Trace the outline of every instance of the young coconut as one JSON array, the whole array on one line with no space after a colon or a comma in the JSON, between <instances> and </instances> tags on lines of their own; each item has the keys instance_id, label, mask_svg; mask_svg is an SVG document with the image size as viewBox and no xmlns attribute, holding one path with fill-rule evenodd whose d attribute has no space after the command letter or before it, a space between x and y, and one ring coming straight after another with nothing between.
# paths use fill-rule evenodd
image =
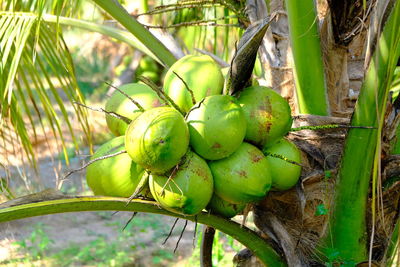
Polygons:
<instances>
[{"instance_id":1,"label":"young coconut","mask_svg":"<svg viewBox=\"0 0 400 267\"><path fill-rule=\"evenodd\" d=\"M265 197L271 186L272 180L270 175L268 162L263 153L253 145L243 142L237 150L229 157L216 161L209 162L209 166L212 172L214 179L214 192L222 199L231 203L240 204L255 202L260 200Z\"/></svg>"},{"instance_id":2,"label":"young coconut","mask_svg":"<svg viewBox=\"0 0 400 267\"><path fill-rule=\"evenodd\" d=\"M132 160L153 173L163 174L178 164L183 155L186 153L189 143L189 133L188 128L182 115L176 109L169 107L159 107L146 111L142 114L127 127L125 138L125 147Z\"/></svg>"},{"instance_id":3,"label":"young coconut","mask_svg":"<svg viewBox=\"0 0 400 267\"><path fill-rule=\"evenodd\" d=\"M274 154L283 157L294 162L301 163L301 153L299 149L291 142L283 138L276 143L274 145L263 150L269 164L272 180L272 189L281 191L289 189L294 186L295 186L300 177L301 173L301 167L292 163L288 162L283 159L271 156L269 155Z\"/></svg>"},{"instance_id":4,"label":"young coconut","mask_svg":"<svg viewBox=\"0 0 400 267\"><path fill-rule=\"evenodd\" d=\"M227 218L231 218L235 216L244 210L246 204L234 204L224 200L214 193L213 195L207 207L207 208L211 213L220 215L221 216Z\"/></svg>"},{"instance_id":5,"label":"young coconut","mask_svg":"<svg viewBox=\"0 0 400 267\"><path fill-rule=\"evenodd\" d=\"M206 55L197 56L193 55L186 55L173 64L165 75L163 89L179 107L186 113L194 104L191 94L185 86L187 85L192 92L196 101L199 101L207 96L221 94L223 87L224 79L219 66L210 56ZM181 78L187 84L185 85Z\"/></svg>"},{"instance_id":6,"label":"young coconut","mask_svg":"<svg viewBox=\"0 0 400 267\"><path fill-rule=\"evenodd\" d=\"M129 83L121 86L118 88L140 104L145 110L161 106L162 102L155 92L148 86L144 84L138 83ZM113 112L128 118L132 120L136 119L142 112L132 101L116 89L106 103L105 108L106 111ZM124 121L106 114L106 119L107 125L111 132L117 136L124 135L127 128L128 124Z\"/></svg>"},{"instance_id":7,"label":"young coconut","mask_svg":"<svg viewBox=\"0 0 400 267\"><path fill-rule=\"evenodd\" d=\"M217 95L207 97L198 104L193 107L187 117L190 135L190 144L195 152L204 158L210 160L216 160L224 158L230 155L239 147L243 140L246 132L246 120L243 112L241 108L234 97L226 95Z\"/></svg>"},{"instance_id":8,"label":"young coconut","mask_svg":"<svg viewBox=\"0 0 400 267\"><path fill-rule=\"evenodd\" d=\"M206 162L192 151L189 151L184 157L183 162L178 168L173 170L169 175L161 175L151 174L149 182L149 186L152 194L156 201L164 208L169 211L184 215L194 215L202 211L208 205L213 193L213 178L210 170Z\"/></svg>"},{"instance_id":9,"label":"young coconut","mask_svg":"<svg viewBox=\"0 0 400 267\"><path fill-rule=\"evenodd\" d=\"M252 86L243 90L240 94L238 100L244 112L247 122L247 128L245 140L261 148L265 146L270 146L287 134L292 124L291 110L287 101L281 96L270 88L262 86Z\"/></svg>"},{"instance_id":10,"label":"young coconut","mask_svg":"<svg viewBox=\"0 0 400 267\"><path fill-rule=\"evenodd\" d=\"M88 185L91 188L95 195L102 195L120 197L129 197L135 190L145 170L132 161L128 154L124 153L113 157L100 160L93 163L87 167L87 172L86 177ZM106 143L99 147L99 149L95 152L91 158L92 160L100 157L119 152L125 149L124 142L124 136L120 136L112 139Z\"/></svg>"}]
</instances>

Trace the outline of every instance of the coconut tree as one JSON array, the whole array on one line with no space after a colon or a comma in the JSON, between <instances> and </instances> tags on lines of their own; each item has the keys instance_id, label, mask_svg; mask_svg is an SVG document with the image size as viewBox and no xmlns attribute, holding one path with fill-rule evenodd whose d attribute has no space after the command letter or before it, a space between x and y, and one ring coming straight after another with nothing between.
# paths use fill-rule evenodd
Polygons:
<instances>
[{"instance_id":1,"label":"coconut tree","mask_svg":"<svg viewBox=\"0 0 400 267\"><path fill-rule=\"evenodd\" d=\"M204 1L182 1L150 10L149 14L195 8L219 8L224 17L218 21L214 15L214 24L222 20L228 25L234 13L234 21L242 27L249 29L239 43L230 68L226 91L232 93L242 90L250 78L249 66L254 66L257 49L263 66L263 81L288 98L293 110L300 115L295 117L295 127L289 135L303 151L304 166L302 178L295 190L271 193L262 201L252 206L256 225L262 233L263 237L231 221L207 214L185 217L185 219L200 222L231 235L247 247L255 257L268 266L354 265L364 262L384 264L394 263L398 247L398 156L394 155L399 121L397 101L392 102L390 90L400 52L400 3L396 1L328 1L325 12L319 11L322 23L320 27L314 1L268 1L268 5L263 1ZM71 18L72 10L64 8L64 2L6 2L1 4L4 10L0 19L2 87L1 134L6 143L10 138L9 128L14 129L31 162L35 162L23 113L33 126L33 121L28 105L41 106L52 126L52 131L62 137L57 114L50 104L49 92L43 91L43 79L47 84L67 123L68 117L52 81L45 71L45 64L49 64L70 101L84 101L76 85L73 65L60 32L60 23L102 33L127 43L156 59L167 69L177 58L160 40L126 11L118 2L94 0L97 5L121 25L122 29ZM67 197L54 191L46 191L2 204L0 211L0 221L61 212L96 210L118 210L159 213L177 217L183 216L159 209L152 203L136 199L127 205L124 199L105 197ZM213 32L215 39L212 53L230 63L228 49L218 51L219 34L223 34L223 44L228 45L230 27L222 30L215 28ZM88 128L83 109L75 108L84 129ZM208 266L207 256L210 250L204 249L203 265ZM251 261L249 257L245 258L238 255L239 261ZM204 19L191 24L196 25L209 21ZM352 61L352 57L364 59L358 62ZM264 20L269 13L273 20ZM31 102L27 103L26 94Z\"/></svg>"}]
</instances>

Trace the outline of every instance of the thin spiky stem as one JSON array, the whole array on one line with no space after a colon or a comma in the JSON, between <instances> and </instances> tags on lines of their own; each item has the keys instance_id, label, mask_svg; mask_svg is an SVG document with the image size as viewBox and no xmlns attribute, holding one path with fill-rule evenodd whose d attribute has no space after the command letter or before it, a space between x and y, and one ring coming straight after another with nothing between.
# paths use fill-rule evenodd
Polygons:
<instances>
[{"instance_id":1,"label":"thin spiky stem","mask_svg":"<svg viewBox=\"0 0 400 267\"><path fill-rule=\"evenodd\" d=\"M75 104L91 110L94 111L105 113L113 117L121 120L128 124L130 124L132 120L126 117L121 115L114 112L107 111L102 108L96 108L90 107L82 103L74 101L73 103Z\"/></svg>"},{"instance_id":2,"label":"thin spiky stem","mask_svg":"<svg viewBox=\"0 0 400 267\"><path fill-rule=\"evenodd\" d=\"M179 245L180 241L183 236L184 232L186 229L188 222L188 220L185 220L185 223L183 228L181 232L175 247L174 249L174 253L175 253Z\"/></svg>"},{"instance_id":3,"label":"thin spiky stem","mask_svg":"<svg viewBox=\"0 0 400 267\"><path fill-rule=\"evenodd\" d=\"M180 164L177 164L174 168L167 180L163 187L161 192L161 196L164 196L165 194L165 189L166 187L169 183L173 177L179 169Z\"/></svg>"},{"instance_id":4,"label":"thin spiky stem","mask_svg":"<svg viewBox=\"0 0 400 267\"><path fill-rule=\"evenodd\" d=\"M109 84L106 80L105 82L106 84L111 87L118 91L118 92L122 94L126 97L142 112L146 111L145 110L139 103L127 94L120 89L110 83Z\"/></svg>"},{"instance_id":5,"label":"thin spiky stem","mask_svg":"<svg viewBox=\"0 0 400 267\"><path fill-rule=\"evenodd\" d=\"M265 156L269 156L283 160L291 164L293 164L304 168L305 166L295 161L289 159L282 155L272 153L264 151L263 152Z\"/></svg>"},{"instance_id":6,"label":"thin spiky stem","mask_svg":"<svg viewBox=\"0 0 400 267\"><path fill-rule=\"evenodd\" d=\"M346 128L350 129L354 128L361 129L376 129L376 127L368 126L356 126L341 124L325 124L327 125L308 126L304 126L293 128L290 129L291 132L305 130L322 130L333 129Z\"/></svg>"},{"instance_id":7,"label":"thin spiky stem","mask_svg":"<svg viewBox=\"0 0 400 267\"><path fill-rule=\"evenodd\" d=\"M174 222L172 227L171 228L169 233L166 238L163 242L162 245L165 245L168 240L172 234L173 231L175 227L177 222L178 222L179 218L176 218Z\"/></svg>"},{"instance_id":8,"label":"thin spiky stem","mask_svg":"<svg viewBox=\"0 0 400 267\"><path fill-rule=\"evenodd\" d=\"M95 162L109 158L117 156L121 154L127 153L127 151L125 150L124 150L111 154L99 157L95 159L91 160L85 164L81 167L77 169L71 171L66 174L60 181L63 181L67 179L67 177L68 177L74 173L78 172L84 169Z\"/></svg>"},{"instance_id":9,"label":"thin spiky stem","mask_svg":"<svg viewBox=\"0 0 400 267\"><path fill-rule=\"evenodd\" d=\"M141 76L137 78L147 85L154 91L156 92L158 96L164 100L165 102L170 104L179 112L184 116L185 116L185 114L173 100L163 91L149 79L147 77Z\"/></svg>"},{"instance_id":10,"label":"thin spiky stem","mask_svg":"<svg viewBox=\"0 0 400 267\"><path fill-rule=\"evenodd\" d=\"M132 216L131 217L127 222L123 228L122 230L123 232L126 228L138 213L139 212L133 212Z\"/></svg>"},{"instance_id":11,"label":"thin spiky stem","mask_svg":"<svg viewBox=\"0 0 400 267\"><path fill-rule=\"evenodd\" d=\"M185 86L187 91L189 92L191 96L193 106L195 104L196 104L197 101L196 101L193 90L192 91L186 82L177 72L173 71L174 74L182 81Z\"/></svg>"},{"instance_id":12,"label":"thin spiky stem","mask_svg":"<svg viewBox=\"0 0 400 267\"><path fill-rule=\"evenodd\" d=\"M145 24L144 26L148 28L164 29L173 28L185 27L192 26L201 26L220 27L241 27L241 25L239 24L223 24L217 23L213 20L201 20L197 21L189 22L185 22L169 25L164 26L160 25L155 25Z\"/></svg>"}]
</instances>

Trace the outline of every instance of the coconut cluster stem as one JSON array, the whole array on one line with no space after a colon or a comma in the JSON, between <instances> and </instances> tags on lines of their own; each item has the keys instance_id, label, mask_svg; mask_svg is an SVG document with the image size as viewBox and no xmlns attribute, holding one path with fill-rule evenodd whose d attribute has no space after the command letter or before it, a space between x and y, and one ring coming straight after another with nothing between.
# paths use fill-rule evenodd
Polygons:
<instances>
[{"instance_id":1,"label":"coconut cluster stem","mask_svg":"<svg viewBox=\"0 0 400 267\"><path fill-rule=\"evenodd\" d=\"M200 263L202 267L212 267L212 250L215 233L215 229L214 228L209 226L205 226L203 232L202 241L200 251Z\"/></svg>"},{"instance_id":2,"label":"coconut cluster stem","mask_svg":"<svg viewBox=\"0 0 400 267\"><path fill-rule=\"evenodd\" d=\"M3 222L36 216L61 213L69 212L109 210L120 211L125 211L146 212L171 216L200 223L211 226L231 236L240 242L254 253L266 266L273 267L287 266L283 260L267 242L252 230L235 222L213 215L203 212L193 216L186 216L169 212L159 207L154 201L134 200L127 205L127 198L103 197L92 197L66 196L63 198L59 198L51 200L40 200L36 199L31 201L28 199L19 200L23 204L18 204L14 206L9 206L7 202L0 205L0 222Z\"/></svg>"}]
</instances>

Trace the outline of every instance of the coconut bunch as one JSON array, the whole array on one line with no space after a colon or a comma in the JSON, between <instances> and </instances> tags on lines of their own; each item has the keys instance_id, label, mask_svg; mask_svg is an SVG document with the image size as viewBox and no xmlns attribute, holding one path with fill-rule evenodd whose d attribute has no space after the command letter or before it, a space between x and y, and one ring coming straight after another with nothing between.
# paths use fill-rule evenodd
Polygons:
<instances>
[{"instance_id":1,"label":"coconut bunch","mask_svg":"<svg viewBox=\"0 0 400 267\"><path fill-rule=\"evenodd\" d=\"M120 115L124 120L106 114L106 120L111 132L118 136L100 147L93 156L93 160L113 153L127 151L113 157L97 161L88 167L87 174L88 184L95 194L124 197L141 195L152 198L165 209L182 215L194 215L204 210L229 218L241 212L246 205L264 199L270 190L280 191L289 189L297 183L301 172L300 162L301 158L299 149L284 137L291 128L292 120L289 103L270 88L254 85L232 95L222 94L225 79L218 64L210 57L206 55L199 56L189 55L177 61L166 73L162 90L158 91L143 83L125 84L112 94L106 105L106 112Z\"/></svg>"}]
</instances>

